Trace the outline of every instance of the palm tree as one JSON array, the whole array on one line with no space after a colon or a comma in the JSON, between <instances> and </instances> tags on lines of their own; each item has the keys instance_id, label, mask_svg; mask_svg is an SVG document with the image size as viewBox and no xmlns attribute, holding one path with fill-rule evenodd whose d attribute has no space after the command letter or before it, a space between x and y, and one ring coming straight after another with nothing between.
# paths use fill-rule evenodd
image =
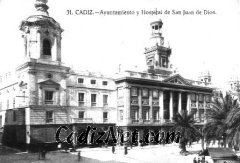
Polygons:
<instances>
[{"instance_id":1,"label":"palm tree","mask_svg":"<svg viewBox=\"0 0 240 163\"><path fill-rule=\"evenodd\" d=\"M194 112L190 112L188 115L188 112L186 110L182 110L181 114L179 113L176 114L173 119L175 123L173 127L174 132L175 131L179 131L181 132L181 136L179 144L180 149L181 149L180 153L185 153L187 152L186 147L187 144L198 140L202 136L200 131L194 126L195 121L194 118Z\"/></svg>"},{"instance_id":2,"label":"palm tree","mask_svg":"<svg viewBox=\"0 0 240 163\"><path fill-rule=\"evenodd\" d=\"M231 97L232 96L228 94L227 93L225 97L221 96L216 98L211 102L211 106L206 118L207 118L207 122L203 129L205 140L208 142L218 140L222 140L224 145L226 147L227 131L229 127L228 128L228 123L226 120L232 109L235 105Z\"/></svg>"},{"instance_id":3,"label":"palm tree","mask_svg":"<svg viewBox=\"0 0 240 163\"><path fill-rule=\"evenodd\" d=\"M228 115L226 119L226 121L228 129L226 133L227 133L227 140L229 144L240 147L240 110L239 106L236 102L235 100L234 104L235 102L234 106Z\"/></svg>"}]
</instances>

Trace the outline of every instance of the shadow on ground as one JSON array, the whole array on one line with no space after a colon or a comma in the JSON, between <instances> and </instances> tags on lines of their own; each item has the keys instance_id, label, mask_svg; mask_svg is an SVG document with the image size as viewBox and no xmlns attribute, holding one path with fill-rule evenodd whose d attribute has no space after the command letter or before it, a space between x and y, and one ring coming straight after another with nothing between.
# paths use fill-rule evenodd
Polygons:
<instances>
[{"instance_id":1,"label":"shadow on ground","mask_svg":"<svg viewBox=\"0 0 240 163\"><path fill-rule=\"evenodd\" d=\"M99 163L103 162L96 159L93 159L85 157L81 157L81 159L82 160L78 161L78 156L74 154L69 153L57 152L48 152L46 155L46 159L44 160L39 160L39 155L40 154L36 153L18 152L18 153L12 151L8 151L8 152L3 153L5 154L0 153L0 163L28 163L32 162L37 163L64 163L69 162L73 163L77 162L88 163ZM110 163L110 162L121 163L113 160L111 161L106 161Z\"/></svg>"}]
</instances>

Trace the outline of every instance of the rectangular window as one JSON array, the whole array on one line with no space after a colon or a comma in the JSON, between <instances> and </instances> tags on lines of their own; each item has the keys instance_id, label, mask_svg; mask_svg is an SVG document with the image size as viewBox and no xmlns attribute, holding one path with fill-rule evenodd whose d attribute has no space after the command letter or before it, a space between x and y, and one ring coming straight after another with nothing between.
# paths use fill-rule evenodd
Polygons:
<instances>
[{"instance_id":1,"label":"rectangular window","mask_svg":"<svg viewBox=\"0 0 240 163\"><path fill-rule=\"evenodd\" d=\"M138 120L139 116L138 115L139 113L138 108L131 108L130 115L132 120Z\"/></svg>"},{"instance_id":2,"label":"rectangular window","mask_svg":"<svg viewBox=\"0 0 240 163\"><path fill-rule=\"evenodd\" d=\"M122 121L123 119L123 110L119 110L119 120Z\"/></svg>"},{"instance_id":3,"label":"rectangular window","mask_svg":"<svg viewBox=\"0 0 240 163\"><path fill-rule=\"evenodd\" d=\"M108 112L103 112L103 120L105 123L108 119Z\"/></svg>"},{"instance_id":4,"label":"rectangular window","mask_svg":"<svg viewBox=\"0 0 240 163\"><path fill-rule=\"evenodd\" d=\"M210 96L208 95L206 95L206 102L209 103L210 101Z\"/></svg>"},{"instance_id":5,"label":"rectangular window","mask_svg":"<svg viewBox=\"0 0 240 163\"><path fill-rule=\"evenodd\" d=\"M84 79L82 78L78 78L78 83L80 84L84 83Z\"/></svg>"},{"instance_id":6,"label":"rectangular window","mask_svg":"<svg viewBox=\"0 0 240 163\"><path fill-rule=\"evenodd\" d=\"M96 106L96 96L98 95L94 94L91 94L91 106Z\"/></svg>"},{"instance_id":7,"label":"rectangular window","mask_svg":"<svg viewBox=\"0 0 240 163\"><path fill-rule=\"evenodd\" d=\"M50 123L53 122L53 111L46 111L46 123Z\"/></svg>"},{"instance_id":8,"label":"rectangular window","mask_svg":"<svg viewBox=\"0 0 240 163\"><path fill-rule=\"evenodd\" d=\"M153 98L158 98L159 97L158 92L158 90L153 90Z\"/></svg>"},{"instance_id":9,"label":"rectangular window","mask_svg":"<svg viewBox=\"0 0 240 163\"><path fill-rule=\"evenodd\" d=\"M204 95L200 94L197 96L199 97L198 100L199 102L203 102L203 96Z\"/></svg>"},{"instance_id":10,"label":"rectangular window","mask_svg":"<svg viewBox=\"0 0 240 163\"><path fill-rule=\"evenodd\" d=\"M91 80L91 84L96 84L96 80Z\"/></svg>"},{"instance_id":11,"label":"rectangular window","mask_svg":"<svg viewBox=\"0 0 240 163\"><path fill-rule=\"evenodd\" d=\"M167 63L167 59L166 58L162 58L161 62L162 60L162 67L163 67L167 68L168 67Z\"/></svg>"},{"instance_id":12,"label":"rectangular window","mask_svg":"<svg viewBox=\"0 0 240 163\"><path fill-rule=\"evenodd\" d=\"M84 119L84 111L79 111L78 118L80 119Z\"/></svg>"},{"instance_id":13,"label":"rectangular window","mask_svg":"<svg viewBox=\"0 0 240 163\"><path fill-rule=\"evenodd\" d=\"M154 109L153 112L153 119L155 120L159 120L159 109Z\"/></svg>"},{"instance_id":14,"label":"rectangular window","mask_svg":"<svg viewBox=\"0 0 240 163\"><path fill-rule=\"evenodd\" d=\"M102 84L103 85L105 86L109 84L108 83L107 81L103 81Z\"/></svg>"},{"instance_id":15,"label":"rectangular window","mask_svg":"<svg viewBox=\"0 0 240 163\"><path fill-rule=\"evenodd\" d=\"M78 93L78 105L80 106L84 106L84 93Z\"/></svg>"},{"instance_id":16,"label":"rectangular window","mask_svg":"<svg viewBox=\"0 0 240 163\"><path fill-rule=\"evenodd\" d=\"M108 95L103 95L103 106L106 107L108 106Z\"/></svg>"},{"instance_id":17,"label":"rectangular window","mask_svg":"<svg viewBox=\"0 0 240 163\"><path fill-rule=\"evenodd\" d=\"M149 108L143 108L142 115L143 120L149 120Z\"/></svg>"},{"instance_id":18,"label":"rectangular window","mask_svg":"<svg viewBox=\"0 0 240 163\"><path fill-rule=\"evenodd\" d=\"M137 93L138 89L136 88L131 88L131 96L138 96L138 91Z\"/></svg>"},{"instance_id":19,"label":"rectangular window","mask_svg":"<svg viewBox=\"0 0 240 163\"><path fill-rule=\"evenodd\" d=\"M53 104L53 91L45 91L45 104Z\"/></svg>"},{"instance_id":20,"label":"rectangular window","mask_svg":"<svg viewBox=\"0 0 240 163\"><path fill-rule=\"evenodd\" d=\"M191 94L191 100L192 102L196 102L196 94Z\"/></svg>"},{"instance_id":21,"label":"rectangular window","mask_svg":"<svg viewBox=\"0 0 240 163\"><path fill-rule=\"evenodd\" d=\"M144 97L148 97L149 91L148 93L148 89L143 89L142 92L142 96Z\"/></svg>"}]
</instances>

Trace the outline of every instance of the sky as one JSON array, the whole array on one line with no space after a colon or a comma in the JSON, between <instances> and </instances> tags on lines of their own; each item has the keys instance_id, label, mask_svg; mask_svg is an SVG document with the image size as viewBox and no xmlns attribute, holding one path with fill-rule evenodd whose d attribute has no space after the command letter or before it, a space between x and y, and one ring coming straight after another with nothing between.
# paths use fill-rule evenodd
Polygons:
<instances>
[{"instance_id":1,"label":"sky","mask_svg":"<svg viewBox=\"0 0 240 163\"><path fill-rule=\"evenodd\" d=\"M80 0L49 0L48 4L49 8L49 15L59 22L64 30L62 34L62 61L74 69L96 71L106 74L111 74L117 71L118 65L121 64L121 69L130 69L139 71L146 70L146 65L144 53L144 48L147 47L151 34L150 23L155 20L162 19L163 23L162 31L165 38L165 46L169 45L172 49L171 62L174 66L178 68L180 74L185 78L196 79L201 71L209 70L213 79L213 83L217 86L224 86L231 76L240 76L240 4L238 0ZM19 27L20 22L35 12L34 4L35 0L0 0L0 18L1 22L0 29L0 72L5 72L18 66L24 55L24 48ZM161 11L169 10L171 14L151 15L107 15L105 16L96 14L92 15L67 15L67 10L91 10L95 11L108 10L124 10L139 11L143 10L150 11L156 9ZM173 10L178 11L193 11L195 15L179 15L173 14ZM196 15L197 10L202 11L204 10L215 11L216 14L204 15Z\"/></svg>"}]
</instances>

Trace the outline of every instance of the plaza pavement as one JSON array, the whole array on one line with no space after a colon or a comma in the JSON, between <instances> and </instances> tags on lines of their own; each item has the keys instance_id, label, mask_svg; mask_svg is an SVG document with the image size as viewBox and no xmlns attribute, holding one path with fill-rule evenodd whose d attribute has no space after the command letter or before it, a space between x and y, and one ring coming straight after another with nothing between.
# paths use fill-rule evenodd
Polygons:
<instances>
[{"instance_id":1,"label":"plaza pavement","mask_svg":"<svg viewBox=\"0 0 240 163\"><path fill-rule=\"evenodd\" d=\"M184 163L192 163L195 156L197 159L197 152L199 152L201 148L201 144L193 144L192 147L188 147L187 150L193 154L187 156L183 156L179 154L180 150L177 144L169 144L167 145L152 145L141 147L133 147L132 150L129 146L128 154L124 156L124 151L123 147L116 147L115 154L112 154L112 150L111 147L91 148L85 148L77 149L77 151L81 151L81 162L94 163L105 162L112 163L110 162L122 163L126 162L127 163L138 163L136 162L143 163ZM65 153L58 151L50 152L46 154L46 160L38 160L38 153L30 153L22 152L6 154L0 154L0 163L16 162L19 163L31 162L40 163L53 163L78 162L78 152ZM213 162L207 157L206 159L211 163Z\"/></svg>"}]
</instances>

